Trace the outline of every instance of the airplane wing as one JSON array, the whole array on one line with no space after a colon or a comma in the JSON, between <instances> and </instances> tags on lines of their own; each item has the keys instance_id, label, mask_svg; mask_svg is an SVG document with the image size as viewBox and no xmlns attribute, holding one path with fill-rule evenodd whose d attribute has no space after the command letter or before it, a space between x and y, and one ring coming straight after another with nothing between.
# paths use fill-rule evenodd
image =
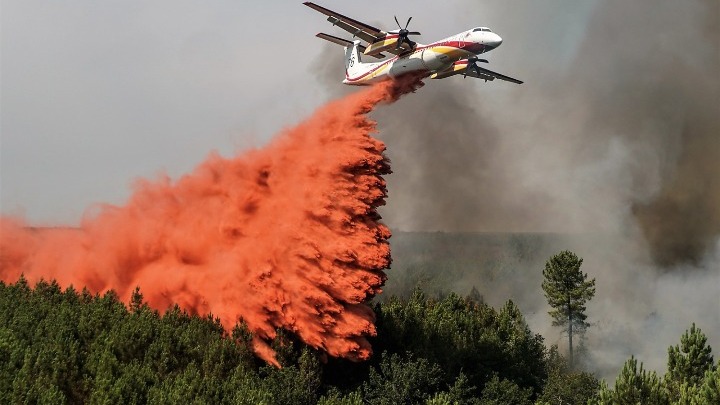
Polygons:
<instances>
[{"instance_id":1,"label":"airplane wing","mask_svg":"<svg viewBox=\"0 0 720 405\"><path fill-rule=\"evenodd\" d=\"M328 16L327 20L334 25L363 40L371 45L377 43L376 47L370 47L384 52L388 52L396 55L400 55L412 50L408 44L403 42L399 47L394 46L397 40L397 35L391 35L388 39L388 33L377 28L328 9L311 2L304 2L305 5L315 10ZM386 42L388 46L381 46Z\"/></svg>"},{"instance_id":2,"label":"airplane wing","mask_svg":"<svg viewBox=\"0 0 720 405\"><path fill-rule=\"evenodd\" d=\"M503 75L476 65L476 69L466 69L467 65L467 60L462 60L457 62L446 70L434 73L430 77L433 79L441 79L459 74L490 81L498 79L518 84L523 84L523 81L507 76Z\"/></svg>"},{"instance_id":3,"label":"airplane wing","mask_svg":"<svg viewBox=\"0 0 720 405\"><path fill-rule=\"evenodd\" d=\"M491 71L482 67L478 66L477 69L479 73L472 69L468 71L460 72L458 73L467 73L467 76L469 76L485 80L491 80L498 79L518 84L523 84L523 81Z\"/></svg>"},{"instance_id":4,"label":"airplane wing","mask_svg":"<svg viewBox=\"0 0 720 405\"><path fill-rule=\"evenodd\" d=\"M365 41L371 44L384 38L387 34L387 33L377 28L353 19L323 7L311 2L304 2L305 5L328 16L328 21L344 30Z\"/></svg>"},{"instance_id":5,"label":"airplane wing","mask_svg":"<svg viewBox=\"0 0 720 405\"><path fill-rule=\"evenodd\" d=\"M334 36L328 34L322 33L318 33L315 37L321 38L334 43L347 47L351 47L353 44L353 42ZM379 54L370 55L376 58L381 59L387 56L381 53L377 53ZM366 47L362 45L359 45L359 50L364 53L366 49Z\"/></svg>"}]
</instances>

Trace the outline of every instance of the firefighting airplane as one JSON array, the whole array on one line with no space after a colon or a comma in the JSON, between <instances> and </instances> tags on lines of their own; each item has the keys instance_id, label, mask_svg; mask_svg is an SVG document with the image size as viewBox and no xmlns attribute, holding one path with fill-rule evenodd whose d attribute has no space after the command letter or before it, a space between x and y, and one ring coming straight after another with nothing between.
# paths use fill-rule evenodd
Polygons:
<instances>
[{"instance_id":1,"label":"firefighting airplane","mask_svg":"<svg viewBox=\"0 0 720 405\"><path fill-rule=\"evenodd\" d=\"M469 76L487 81L498 79L519 84L524 82L478 66L477 62L488 63L488 61L477 56L497 48L502 42L502 38L485 27L477 27L427 45L417 43L409 39L409 35L420 35L419 32L407 30L411 16L403 29L395 16L395 21L400 28L386 32L323 7L311 2L303 2L307 6L328 16L328 21L366 42L367 46L361 44L360 40L350 41L324 33L317 33L318 37L345 47L345 78L342 83L353 85L364 85L414 72L424 72L433 79L440 79L460 74L465 77ZM391 58L375 63L362 63L361 54L380 59L387 57L383 52L394 54Z\"/></svg>"}]
</instances>

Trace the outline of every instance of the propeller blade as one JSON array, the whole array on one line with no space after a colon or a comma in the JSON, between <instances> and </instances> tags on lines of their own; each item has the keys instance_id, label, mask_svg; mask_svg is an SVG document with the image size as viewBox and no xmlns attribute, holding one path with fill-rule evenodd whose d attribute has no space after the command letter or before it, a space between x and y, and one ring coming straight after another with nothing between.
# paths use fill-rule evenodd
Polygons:
<instances>
[{"instance_id":1,"label":"propeller blade","mask_svg":"<svg viewBox=\"0 0 720 405\"><path fill-rule=\"evenodd\" d=\"M407 35L422 35L421 33L416 31L411 31L413 32L408 32Z\"/></svg>"},{"instance_id":2,"label":"propeller blade","mask_svg":"<svg viewBox=\"0 0 720 405\"><path fill-rule=\"evenodd\" d=\"M394 18L398 27L402 29L402 27L399 22L396 16L394 16Z\"/></svg>"},{"instance_id":3,"label":"propeller blade","mask_svg":"<svg viewBox=\"0 0 720 405\"><path fill-rule=\"evenodd\" d=\"M412 18L413 17L409 17L409 18L406 24L405 28L406 30L408 26Z\"/></svg>"}]
</instances>

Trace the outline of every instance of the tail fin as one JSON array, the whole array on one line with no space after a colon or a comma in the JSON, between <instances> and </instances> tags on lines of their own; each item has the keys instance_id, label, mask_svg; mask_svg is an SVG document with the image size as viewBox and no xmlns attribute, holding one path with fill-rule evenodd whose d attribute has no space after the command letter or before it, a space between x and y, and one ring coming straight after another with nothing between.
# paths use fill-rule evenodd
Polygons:
<instances>
[{"instance_id":1,"label":"tail fin","mask_svg":"<svg viewBox=\"0 0 720 405\"><path fill-rule=\"evenodd\" d=\"M360 54L359 49L361 41L355 40L352 45L345 47L345 62L346 76L351 77L356 76L362 71L361 67L362 63Z\"/></svg>"}]
</instances>

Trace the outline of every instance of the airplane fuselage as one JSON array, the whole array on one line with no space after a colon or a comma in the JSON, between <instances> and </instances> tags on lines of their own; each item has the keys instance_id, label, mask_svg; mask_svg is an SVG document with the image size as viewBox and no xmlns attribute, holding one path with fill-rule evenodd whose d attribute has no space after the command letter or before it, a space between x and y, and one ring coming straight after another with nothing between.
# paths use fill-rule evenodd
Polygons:
<instances>
[{"instance_id":1,"label":"airplane fuselage","mask_svg":"<svg viewBox=\"0 0 720 405\"><path fill-rule=\"evenodd\" d=\"M498 35L483 27L478 27L426 45L418 44L411 52L376 63L361 63L362 69L346 69L345 79L343 83L353 85L365 85L410 73L425 72L429 75L446 71L452 69L455 62L488 52L501 44L502 40ZM347 61L351 65L361 61Z\"/></svg>"}]
</instances>

